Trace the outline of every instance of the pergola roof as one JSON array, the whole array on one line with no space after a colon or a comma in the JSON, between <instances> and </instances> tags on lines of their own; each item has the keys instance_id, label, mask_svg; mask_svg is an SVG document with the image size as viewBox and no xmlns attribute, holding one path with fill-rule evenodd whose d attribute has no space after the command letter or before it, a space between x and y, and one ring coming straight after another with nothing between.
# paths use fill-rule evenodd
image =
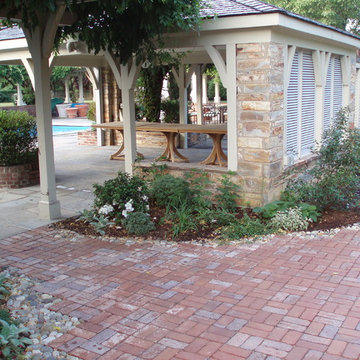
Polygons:
<instances>
[{"instance_id":1,"label":"pergola roof","mask_svg":"<svg viewBox=\"0 0 360 360\"><path fill-rule=\"evenodd\" d=\"M200 12L201 17L205 18L208 17L229 17L251 15L255 15L277 13L285 15L332 30L339 32L345 35L360 39L360 37L344 30L333 27L286 10L270 4L257 0L204 0L204 6ZM16 27L12 28L6 28L0 29L0 40L7 40L24 38L25 36L22 30Z\"/></svg>"}]
</instances>

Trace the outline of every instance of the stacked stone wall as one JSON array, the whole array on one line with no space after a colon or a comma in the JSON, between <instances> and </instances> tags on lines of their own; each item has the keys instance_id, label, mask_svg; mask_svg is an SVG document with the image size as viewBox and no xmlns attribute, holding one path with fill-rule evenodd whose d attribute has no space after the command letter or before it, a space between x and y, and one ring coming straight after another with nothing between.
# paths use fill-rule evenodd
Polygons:
<instances>
[{"instance_id":1,"label":"stacked stone wall","mask_svg":"<svg viewBox=\"0 0 360 360\"><path fill-rule=\"evenodd\" d=\"M238 173L241 177L245 201L255 206L265 204L278 196L282 187L281 175L283 167L283 135L284 123L283 114L284 92L284 54L283 45L272 42L268 43L250 43L237 45L237 77L238 151Z\"/></svg>"}]
</instances>

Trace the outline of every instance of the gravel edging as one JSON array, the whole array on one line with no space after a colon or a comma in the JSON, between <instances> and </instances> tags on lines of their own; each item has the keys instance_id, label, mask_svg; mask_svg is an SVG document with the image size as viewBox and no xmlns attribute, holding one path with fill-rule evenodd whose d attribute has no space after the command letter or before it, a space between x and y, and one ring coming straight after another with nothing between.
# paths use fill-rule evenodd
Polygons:
<instances>
[{"instance_id":1,"label":"gravel edging","mask_svg":"<svg viewBox=\"0 0 360 360\"><path fill-rule=\"evenodd\" d=\"M9 278L11 285L11 294L7 302L7 306L13 316L21 325L26 327L29 331L32 344L27 347L24 357L24 359L42 360L78 360L78 358L67 354L64 352L55 350L47 344L49 343L75 327L80 323L77 317L71 317L48 309L61 300L50 295L37 292L34 288L40 281L30 278L25 275L20 273L16 268L9 267L0 271L0 275L4 275Z\"/></svg>"}]
</instances>

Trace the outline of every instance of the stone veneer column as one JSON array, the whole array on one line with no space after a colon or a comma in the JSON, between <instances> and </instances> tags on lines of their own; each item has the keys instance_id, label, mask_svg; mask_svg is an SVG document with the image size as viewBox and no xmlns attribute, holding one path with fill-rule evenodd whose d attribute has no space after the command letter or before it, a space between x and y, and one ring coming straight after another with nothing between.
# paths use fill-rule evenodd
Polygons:
<instances>
[{"instance_id":1,"label":"stone veneer column","mask_svg":"<svg viewBox=\"0 0 360 360\"><path fill-rule=\"evenodd\" d=\"M244 201L249 203L253 206L262 205L273 200L279 193L282 187L281 178L283 167L283 144L284 114L283 110L284 94L284 52L283 45L272 42L268 43L250 43L237 45L237 73L238 93L237 97L238 109L238 173L242 179L242 186L244 197Z\"/></svg>"},{"instance_id":2,"label":"stone veneer column","mask_svg":"<svg viewBox=\"0 0 360 360\"><path fill-rule=\"evenodd\" d=\"M355 56L350 58L350 73L349 96L349 105L351 112L352 116L350 118L351 127L360 126L359 119L356 118L356 116L359 116L359 109L355 108L360 105L358 105L360 92L357 93L357 89L356 85L358 81L358 75L356 65L356 58ZM360 82L359 80L359 84L360 86Z\"/></svg>"}]
</instances>

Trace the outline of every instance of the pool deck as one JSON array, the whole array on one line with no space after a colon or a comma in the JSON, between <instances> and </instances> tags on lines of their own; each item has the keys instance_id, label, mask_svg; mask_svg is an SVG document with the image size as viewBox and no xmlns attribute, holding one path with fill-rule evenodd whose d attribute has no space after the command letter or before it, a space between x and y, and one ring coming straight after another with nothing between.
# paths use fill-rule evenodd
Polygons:
<instances>
[{"instance_id":1,"label":"pool deck","mask_svg":"<svg viewBox=\"0 0 360 360\"><path fill-rule=\"evenodd\" d=\"M83 126L85 127L90 126L95 123L94 122L86 118L79 118L81 117L72 119L66 118L53 118L52 123L52 125L59 126Z\"/></svg>"}]
</instances>

